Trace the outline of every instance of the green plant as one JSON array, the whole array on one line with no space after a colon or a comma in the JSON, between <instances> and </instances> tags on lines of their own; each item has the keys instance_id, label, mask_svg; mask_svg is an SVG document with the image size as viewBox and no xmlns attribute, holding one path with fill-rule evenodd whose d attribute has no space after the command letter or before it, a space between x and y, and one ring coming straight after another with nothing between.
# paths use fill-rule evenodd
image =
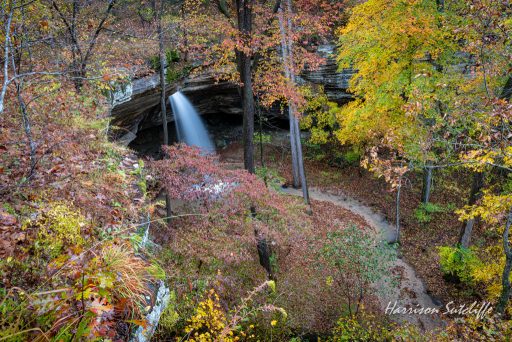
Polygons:
<instances>
[{"instance_id":1,"label":"green plant","mask_svg":"<svg viewBox=\"0 0 512 342\"><path fill-rule=\"evenodd\" d=\"M171 291L170 296L169 304L162 313L159 322L157 334L169 335L175 331L176 325L179 319L179 316L176 310L177 303L176 302L176 295L174 291Z\"/></svg>"},{"instance_id":2,"label":"green plant","mask_svg":"<svg viewBox=\"0 0 512 342\"><path fill-rule=\"evenodd\" d=\"M447 275L454 276L466 283L471 283L473 280L472 272L480 266L481 262L472 249L461 247L442 246L438 248L440 259L441 270Z\"/></svg>"},{"instance_id":3,"label":"green plant","mask_svg":"<svg viewBox=\"0 0 512 342\"><path fill-rule=\"evenodd\" d=\"M180 61L180 55L178 50L176 49L167 49L165 53L166 57L166 60L168 64L169 65Z\"/></svg>"},{"instance_id":4,"label":"green plant","mask_svg":"<svg viewBox=\"0 0 512 342\"><path fill-rule=\"evenodd\" d=\"M6 340L15 342L27 340L27 333L24 333L25 320L29 312L27 307L24 303L20 303L19 299L20 293L15 294L13 290L8 291L4 288L0 287L0 340Z\"/></svg>"},{"instance_id":5,"label":"green plant","mask_svg":"<svg viewBox=\"0 0 512 342\"><path fill-rule=\"evenodd\" d=\"M355 341L367 342L388 341L428 341L432 339L423 332L421 332L414 326L406 324L400 326L393 324L388 325L381 322L374 316L363 311L359 318L355 318L354 316L342 317L339 319L336 326L333 330L332 335L328 340L330 342Z\"/></svg>"},{"instance_id":6,"label":"green plant","mask_svg":"<svg viewBox=\"0 0 512 342\"><path fill-rule=\"evenodd\" d=\"M309 140L302 140L302 143L304 147L305 153L305 158L309 160L319 161L324 160L327 156L324 149L321 144L317 143L314 143Z\"/></svg>"},{"instance_id":7,"label":"green plant","mask_svg":"<svg viewBox=\"0 0 512 342\"><path fill-rule=\"evenodd\" d=\"M364 295L370 286L378 280L381 284L380 288L385 292L394 284L394 279L389 271L391 265L396 256L396 251L394 247L383 242L379 242L372 236L361 228L354 225L350 225L344 229L327 233L327 236L319 253L320 260L325 266L333 270L332 278L336 285L340 287L346 298L348 303L353 304L348 306L348 311L350 315L358 312Z\"/></svg>"},{"instance_id":8,"label":"green plant","mask_svg":"<svg viewBox=\"0 0 512 342\"><path fill-rule=\"evenodd\" d=\"M255 132L254 135L254 142L259 144L260 142L266 144L271 143L272 141L272 136L269 134L262 133L258 132Z\"/></svg>"},{"instance_id":9,"label":"green plant","mask_svg":"<svg viewBox=\"0 0 512 342\"><path fill-rule=\"evenodd\" d=\"M447 210L440 205L433 203L429 202L427 203L421 203L417 209L414 212L415 217L419 223L427 223L431 222L433 215L434 214L444 212Z\"/></svg>"},{"instance_id":10,"label":"green plant","mask_svg":"<svg viewBox=\"0 0 512 342\"><path fill-rule=\"evenodd\" d=\"M266 167L257 167L256 170L256 175L265 181L268 187L272 188L276 190L280 188L281 186L285 181L285 179L279 175L277 171L273 169Z\"/></svg>"},{"instance_id":11,"label":"green plant","mask_svg":"<svg viewBox=\"0 0 512 342\"><path fill-rule=\"evenodd\" d=\"M83 215L77 210L61 202L54 202L49 205L48 210L42 214L35 222L28 222L28 224L33 224L38 230L37 239L35 243L36 250L53 258L59 255L64 247L77 246L82 246L85 242L82 236L82 230L89 224Z\"/></svg>"},{"instance_id":12,"label":"green plant","mask_svg":"<svg viewBox=\"0 0 512 342\"><path fill-rule=\"evenodd\" d=\"M343 154L343 158L346 163L350 165L355 165L359 163L360 162L361 156L360 152L356 149L351 149L349 150Z\"/></svg>"}]
</instances>

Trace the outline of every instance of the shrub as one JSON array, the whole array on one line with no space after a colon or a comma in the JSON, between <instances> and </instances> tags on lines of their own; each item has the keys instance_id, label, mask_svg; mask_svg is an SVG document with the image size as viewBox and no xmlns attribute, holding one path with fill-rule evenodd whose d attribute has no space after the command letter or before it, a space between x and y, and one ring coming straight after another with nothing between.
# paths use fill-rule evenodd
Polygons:
<instances>
[{"instance_id":1,"label":"shrub","mask_svg":"<svg viewBox=\"0 0 512 342\"><path fill-rule=\"evenodd\" d=\"M212 288L208 293L206 298L200 302L193 316L189 319L188 324L185 329L185 333L189 336L188 340L192 342L199 341L203 342L220 340L227 342L235 341L233 337L233 332L229 329L225 331L228 324L225 312L222 309L220 305L219 297Z\"/></svg>"},{"instance_id":2,"label":"shrub","mask_svg":"<svg viewBox=\"0 0 512 342\"><path fill-rule=\"evenodd\" d=\"M169 335L174 332L177 323L179 319L179 316L176 310L176 295L174 291L171 290L169 303L163 312L161 316L159 321L157 334Z\"/></svg>"},{"instance_id":3,"label":"shrub","mask_svg":"<svg viewBox=\"0 0 512 342\"><path fill-rule=\"evenodd\" d=\"M271 169L267 167L257 167L256 170L256 175L260 177L269 187L274 189L276 190L280 189L281 185L285 182L285 179L279 175L279 173L275 170Z\"/></svg>"},{"instance_id":4,"label":"shrub","mask_svg":"<svg viewBox=\"0 0 512 342\"><path fill-rule=\"evenodd\" d=\"M256 335L257 326L248 322L257 318L257 315L263 313L272 315L269 323L265 324L270 327L270 334L275 329L279 322L286 322L287 314L285 310L270 304L259 303L255 300L257 295L263 294L266 302L267 295L275 293L275 281L267 281L253 289L246 297L242 299L240 305L227 312L220 306L220 299L216 292L212 289L207 292L206 296L198 305L184 330L188 341L204 342L217 341L230 342L242 340L251 340L255 338L265 336L264 328L257 337Z\"/></svg>"},{"instance_id":5,"label":"shrub","mask_svg":"<svg viewBox=\"0 0 512 342\"><path fill-rule=\"evenodd\" d=\"M347 303L354 303L354 308L349 306L348 309L350 315L358 311L364 295L372 283L378 281L382 284L381 289L386 290L393 283L393 279L390 275L389 269L393 260L396 258L396 253L394 248L386 243L376 241L376 239L364 230L353 225L344 229L327 233L327 237L322 247L319 252L322 263L336 270L336 274L332 275L333 281L340 286L343 293L347 300Z\"/></svg>"},{"instance_id":6,"label":"shrub","mask_svg":"<svg viewBox=\"0 0 512 342\"><path fill-rule=\"evenodd\" d=\"M360 152L355 149L352 149L344 153L343 157L346 163L350 165L356 165L360 162L361 156Z\"/></svg>"},{"instance_id":7,"label":"shrub","mask_svg":"<svg viewBox=\"0 0 512 342\"><path fill-rule=\"evenodd\" d=\"M367 342L376 341L428 341L432 338L420 331L414 326L408 324L399 326L394 324L385 324L381 322L375 317L363 311L359 319L353 316L341 317L338 321L336 326L333 330L332 335L328 340L330 342L355 341Z\"/></svg>"},{"instance_id":8,"label":"shrub","mask_svg":"<svg viewBox=\"0 0 512 342\"><path fill-rule=\"evenodd\" d=\"M439 252L441 269L446 275L454 276L466 283L471 283L473 280L473 272L481 263L479 259L475 254L473 250L462 247L443 246L438 248Z\"/></svg>"},{"instance_id":9,"label":"shrub","mask_svg":"<svg viewBox=\"0 0 512 342\"><path fill-rule=\"evenodd\" d=\"M50 204L49 209L45 212L33 223L38 229L37 239L35 243L36 249L48 256L53 258L58 256L62 251L64 247L77 246L83 245L85 241L82 236L82 229L87 226L87 222L80 212L63 203L57 202Z\"/></svg>"},{"instance_id":10,"label":"shrub","mask_svg":"<svg viewBox=\"0 0 512 342\"><path fill-rule=\"evenodd\" d=\"M445 210L442 206L429 202L427 203L421 203L418 208L414 211L414 214L416 218L419 223L427 223L431 222L433 214L444 212Z\"/></svg>"}]
</instances>

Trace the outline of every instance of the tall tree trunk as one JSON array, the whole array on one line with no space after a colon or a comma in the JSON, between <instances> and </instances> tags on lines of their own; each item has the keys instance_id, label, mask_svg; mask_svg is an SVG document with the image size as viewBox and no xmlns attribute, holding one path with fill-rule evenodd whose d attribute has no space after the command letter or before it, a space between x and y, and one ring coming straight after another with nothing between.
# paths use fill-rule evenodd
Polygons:
<instances>
[{"instance_id":1,"label":"tall tree trunk","mask_svg":"<svg viewBox=\"0 0 512 342\"><path fill-rule=\"evenodd\" d=\"M422 203L426 204L429 203L431 192L432 185L433 181L433 169L432 165L428 164L424 167L423 183L422 196Z\"/></svg>"},{"instance_id":2,"label":"tall tree trunk","mask_svg":"<svg viewBox=\"0 0 512 342\"><path fill-rule=\"evenodd\" d=\"M288 110L290 133L290 140L292 163L292 180L294 188L299 188L301 184L300 179L297 147L296 140L295 125L294 121L295 115L293 108L290 103L288 106ZM284 67L285 75L287 79L291 80L291 74L289 62L289 53L287 41L287 37L284 24L284 11L279 7L279 17L278 15L281 38L281 53Z\"/></svg>"},{"instance_id":3,"label":"tall tree trunk","mask_svg":"<svg viewBox=\"0 0 512 342\"><path fill-rule=\"evenodd\" d=\"M506 225L503 234L503 244L505 256L506 257L505 264L502 275L502 289L500 297L496 309L498 313L503 314L507 306L511 293L510 275L512 268L512 253L509 240L510 228L512 224L512 209L508 215Z\"/></svg>"},{"instance_id":4,"label":"tall tree trunk","mask_svg":"<svg viewBox=\"0 0 512 342\"><path fill-rule=\"evenodd\" d=\"M29 149L30 157L30 169L27 175L27 179L33 176L37 164L36 159L37 147L36 143L33 138L31 122L29 116L27 107L22 95L23 83L23 78L17 79L19 75L21 68L21 59L16 62L15 57L15 48L11 42L10 50L11 50L10 58L13 75L13 80L16 90L16 95L19 103L25 135L27 139L27 145ZM23 45L21 45L19 49L23 49ZM22 56L21 52L18 56Z\"/></svg>"},{"instance_id":5,"label":"tall tree trunk","mask_svg":"<svg viewBox=\"0 0 512 342\"><path fill-rule=\"evenodd\" d=\"M164 0L160 0L160 5L157 24L157 30L159 42L160 78L161 93L160 100L162 121L163 131L163 145L167 146L169 144L168 123L167 121L166 88L165 70L166 64L165 56L164 37L162 25L162 20L164 9ZM166 222L170 225L172 214L172 209L170 197L166 193Z\"/></svg>"},{"instance_id":6,"label":"tall tree trunk","mask_svg":"<svg viewBox=\"0 0 512 342\"><path fill-rule=\"evenodd\" d=\"M510 100L510 99L512 95L512 76L509 76L500 96L501 99Z\"/></svg>"},{"instance_id":7,"label":"tall tree trunk","mask_svg":"<svg viewBox=\"0 0 512 342\"><path fill-rule=\"evenodd\" d=\"M240 80L242 84L243 120L243 133L244 155L244 166L247 171L251 173L255 173L254 160L254 98L252 82L252 72L251 55L246 51L250 46L250 41L252 33L252 0L236 0L238 28L246 49L240 49L236 51L237 62L240 75Z\"/></svg>"},{"instance_id":8,"label":"tall tree trunk","mask_svg":"<svg viewBox=\"0 0 512 342\"><path fill-rule=\"evenodd\" d=\"M190 61L189 60L189 55L188 49L189 51L188 42L188 34L186 26L186 17L185 6L185 2L183 2L180 9L182 22L181 24L181 28L183 36L183 45L184 55L183 60L186 62Z\"/></svg>"},{"instance_id":9,"label":"tall tree trunk","mask_svg":"<svg viewBox=\"0 0 512 342\"><path fill-rule=\"evenodd\" d=\"M400 178L397 188L396 201L395 205L396 213L396 223L395 221L396 235L395 242L400 244L400 227L401 229L400 222L400 207L401 193L401 189L402 185L401 184L402 180Z\"/></svg>"},{"instance_id":10,"label":"tall tree trunk","mask_svg":"<svg viewBox=\"0 0 512 342\"><path fill-rule=\"evenodd\" d=\"M11 35L10 31L13 14L13 8L17 2L13 1L9 12L7 15L7 19L5 22L5 28L4 35L5 33L4 50L3 73L3 81L2 88L0 91L0 114L2 114L4 110L4 101L7 90L9 84L8 79L9 50L11 44L10 39L11 41ZM2 16L6 15L5 11L6 7L5 8L5 1L2 5Z\"/></svg>"},{"instance_id":11,"label":"tall tree trunk","mask_svg":"<svg viewBox=\"0 0 512 342\"><path fill-rule=\"evenodd\" d=\"M473 175L473 179L472 184L468 205L474 205L478 201L481 196L481 190L484 184L484 172L478 172ZM461 229L458 243L461 247L468 248L470 244L471 237L472 231L477 219L475 218L471 218L464 222Z\"/></svg>"},{"instance_id":12,"label":"tall tree trunk","mask_svg":"<svg viewBox=\"0 0 512 342\"><path fill-rule=\"evenodd\" d=\"M250 47L250 43L252 32L252 10L253 0L236 0L237 19L239 34L240 32L245 49L240 49L236 50L236 55L238 70L240 74L242 100L243 108L243 134L244 156L244 168L250 173L254 174L255 170L254 161L254 118L255 110L253 89L252 82L252 65L251 56L247 51ZM269 245L266 238L262 233L255 229L254 233L255 235L260 264L264 267L269 278L273 278L271 267ZM250 209L252 218L256 219L256 209L252 205Z\"/></svg>"},{"instance_id":13,"label":"tall tree trunk","mask_svg":"<svg viewBox=\"0 0 512 342\"><path fill-rule=\"evenodd\" d=\"M296 115L296 105L291 101L289 101L288 110L289 110L290 132L290 137L292 156L292 168L294 180L294 186L299 185L299 179L302 187L303 197L306 204L310 205L309 193L303 160L302 147L300 137L300 129ZM293 31L293 27L291 19L292 7L291 0L287 0L287 9L288 15L285 28L284 12L282 8L279 9L279 24L281 36L282 53L282 57L285 71L285 75L294 86L295 84L295 74L293 66L293 41L290 36Z\"/></svg>"}]
</instances>

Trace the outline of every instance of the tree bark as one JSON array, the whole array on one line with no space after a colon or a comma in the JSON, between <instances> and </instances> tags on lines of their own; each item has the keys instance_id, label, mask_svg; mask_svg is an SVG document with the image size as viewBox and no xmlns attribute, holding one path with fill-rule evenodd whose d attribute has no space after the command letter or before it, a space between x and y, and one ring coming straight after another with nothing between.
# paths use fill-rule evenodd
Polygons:
<instances>
[{"instance_id":1,"label":"tree bark","mask_svg":"<svg viewBox=\"0 0 512 342\"><path fill-rule=\"evenodd\" d=\"M14 1L11 5L9 12L7 15L7 19L5 23L4 61L3 62L3 81L2 88L0 92L0 114L2 114L4 110L4 101L7 90L9 84L8 77L9 53L9 49L11 44L10 41L10 34L11 25L13 14L13 8L16 2ZM5 8L6 7L2 6L3 17L5 14Z\"/></svg>"},{"instance_id":2,"label":"tree bark","mask_svg":"<svg viewBox=\"0 0 512 342\"><path fill-rule=\"evenodd\" d=\"M508 215L506 225L503 234L503 244L505 256L506 257L505 264L502 275L502 289L500 297L497 306L496 311L501 314L504 314L506 308L510 297L511 292L510 275L512 268L512 253L509 240L510 228L512 224L512 209Z\"/></svg>"},{"instance_id":3,"label":"tree bark","mask_svg":"<svg viewBox=\"0 0 512 342\"><path fill-rule=\"evenodd\" d=\"M15 49L11 41L11 47L10 45L11 52L10 56L11 64L13 75L13 80L16 90L16 94L20 108L25 135L27 139L27 145L29 149L30 157L30 169L27 176L27 179L33 176L36 166L36 159L37 147L36 143L33 138L31 122L29 116L26 104L22 96L23 82L22 78L18 80L17 78L20 72L21 66L21 60L19 60L17 65L15 58ZM20 49L23 49L23 45L21 45Z\"/></svg>"},{"instance_id":4,"label":"tree bark","mask_svg":"<svg viewBox=\"0 0 512 342\"><path fill-rule=\"evenodd\" d=\"M159 74L161 90L160 99L162 121L163 135L163 145L169 145L168 124L167 120L166 89L165 69L166 65L165 57L164 36L162 25L162 20L164 9L164 0L160 0L160 5L158 17L157 22L157 31L159 42L159 50L160 72ZM166 193L166 220L167 224L170 224L172 215L172 209L170 197Z\"/></svg>"},{"instance_id":5,"label":"tree bark","mask_svg":"<svg viewBox=\"0 0 512 342\"><path fill-rule=\"evenodd\" d=\"M478 172L473 175L473 179L468 205L473 205L480 199L481 195L481 190L484 184L484 173ZM477 219L476 218L472 218L463 223L459 236L459 240L458 243L461 247L468 248L470 244L471 237L472 231Z\"/></svg>"},{"instance_id":6,"label":"tree bark","mask_svg":"<svg viewBox=\"0 0 512 342\"><path fill-rule=\"evenodd\" d=\"M401 229L400 222L400 209L401 189L402 186L401 183L401 178L397 187L396 202L396 220L395 224L396 228L396 237L395 241L396 243L400 243L400 227Z\"/></svg>"},{"instance_id":7,"label":"tree bark","mask_svg":"<svg viewBox=\"0 0 512 342\"><path fill-rule=\"evenodd\" d=\"M310 205L309 193L303 160L302 147L300 137L300 129L296 115L296 105L290 100L288 105L290 126L290 139L292 155L292 164L293 182L295 187L301 185L304 200L307 205ZM282 57L285 71L285 75L293 85L296 83L293 65L293 44L290 35L293 30L291 18L292 9L291 0L287 0L287 11L289 15L285 28L284 12L282 8L279 9L279 24L281 36L282 53Z\"/></svg>"},{"instance_id":8,"label":"tree bark","mask_svg":"<svg viewBox=\"0 0 512 342\"><path fill-rule=\"evenodd\" d=\"M509 76L500 96L501 99L510 100L510 99L512 95L512 76Z\"/></svg>"},{"instance_id":9,"label":"tree bark","mask_svg":"<svg viewBox=\"0 0 512 342\"><path fill-rule=\"evenodd\" d=\"M254 114L255 110L254 103L254 98L252 82L252 72L251 55L247 51L250 47L250 41L252 33L252 0L236 0L238 28L246 49L238 49L236 52L237 62L240 75L243 109L243 133L244 155L244 166L247 171L251 173L255 173L254 160Z\"/></svg>"},{"instance_id":10,"label":"tree bark","mask_svg":"<svg viewBox=\"0 0 512 342\"><path fill-rule=\"evenodd\" d=\"M424 168L423 188L422 193L422 203L426 204L429 203L431 192L432 185L433 181L433 167L430 165L426 165Z\"/></svg>"},{"instance_id":11,"label":"tree bark","mask_svg":"<svg viewBox=\"0 0 512 342\"><path fill-rule=\"evenodd\" d=\"M290 140L292 163L292 182L294 188L299 188L301 184L300 179L299 169L297 147L296 140L295 126L294 122L295 114L291 105L289 103L288 107L288 111L290 132ZM289 63L289 53L286 33L284 25L284 11L279 7L279 17L278 15L281 38L281 53L284 67L285 75L287 79L291 80L291 75Z\"/></svg>"}]
</instances>

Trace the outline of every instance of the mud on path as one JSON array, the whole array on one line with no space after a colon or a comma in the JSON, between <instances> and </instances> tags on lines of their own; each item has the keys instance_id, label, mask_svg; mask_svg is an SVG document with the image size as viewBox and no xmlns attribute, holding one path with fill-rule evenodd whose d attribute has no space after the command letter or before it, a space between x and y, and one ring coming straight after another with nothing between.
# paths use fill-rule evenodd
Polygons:
<instances>
[{"instance_id":1,"label":"mud on path","mask_svg":"<svg viewBox=\"0 0 512 342\"><path fill-rule=\"evenodd\" d=\"M389 306L391 309L396 301L396 308L401 307L414 309L425 308L437 308L442 313L441 303L437 303L429 296L423 283L414 270L409 264L399 257L394 261L390 271L399 274L399 282L392 288L386 289L384 296L379 296L379 302L384 313ZM386 221L384 217L369 207L345 195L335 195L312 188L309 193L311 198L318 201L326 201L350 211L362 217L372 229L377 237L388 242L394 242L396 236L395 227ZM398 323L410 323L415 325L426 331L430 331L444 327L445 323L438 315L432 314L391 314L389 318ZM284 193L296 196L302 196L301 189L283 188ZM376 288L382 285L374 284Z\"/></svg>"}]
</instances>

